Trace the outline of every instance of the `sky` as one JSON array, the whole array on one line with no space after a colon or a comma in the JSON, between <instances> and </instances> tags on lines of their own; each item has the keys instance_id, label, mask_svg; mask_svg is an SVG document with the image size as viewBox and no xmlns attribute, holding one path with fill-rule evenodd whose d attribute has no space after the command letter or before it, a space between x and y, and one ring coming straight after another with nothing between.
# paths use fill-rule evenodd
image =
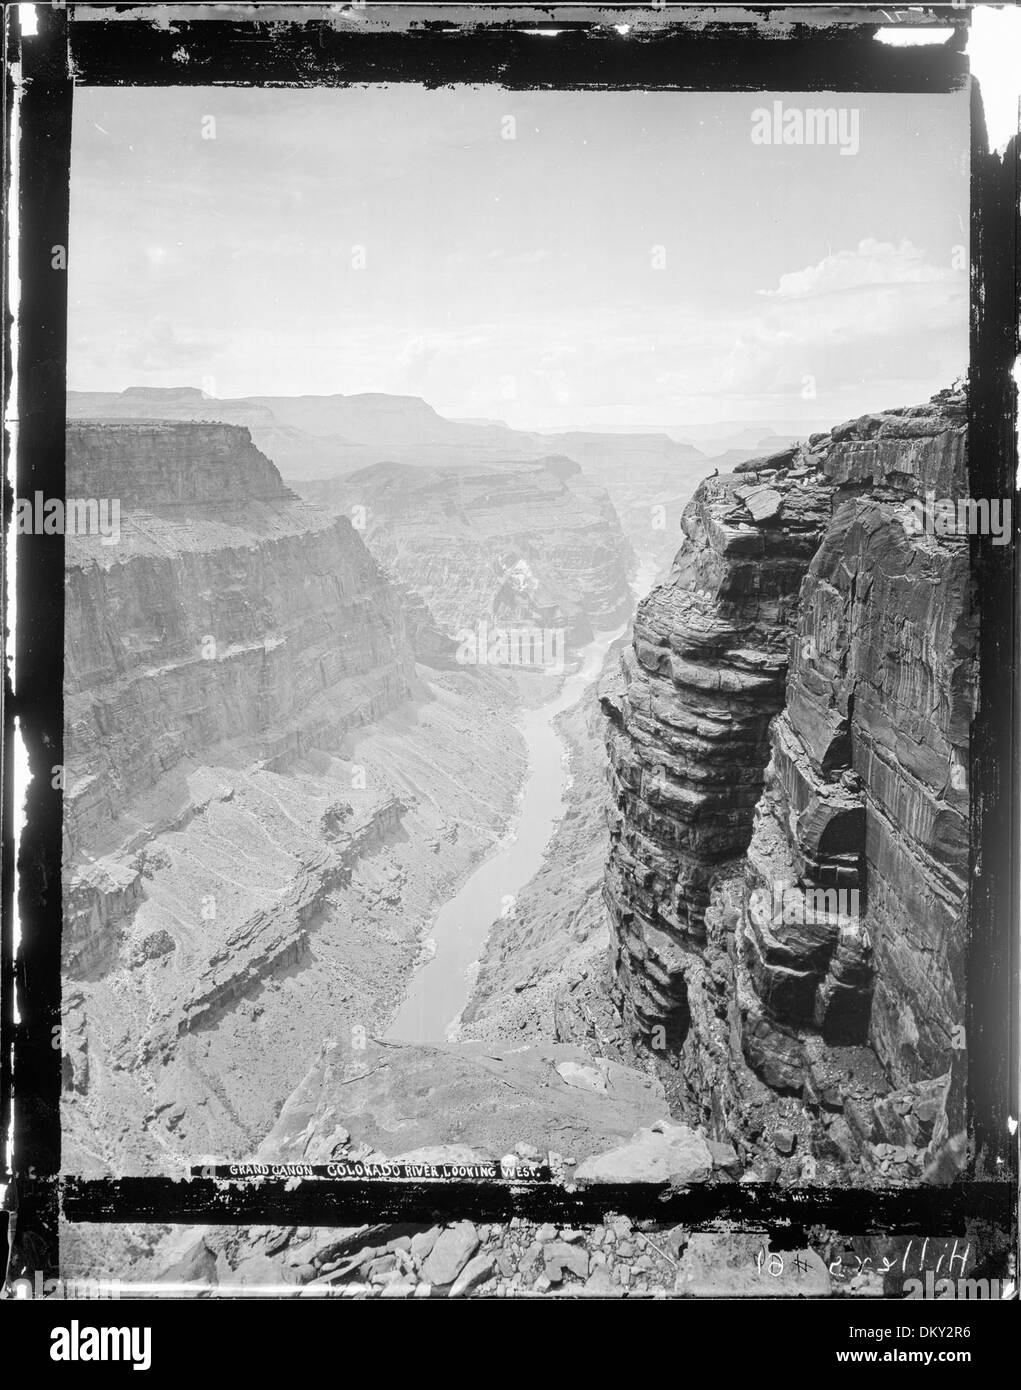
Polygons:
<instances>
[{"instance_id":1,"label":"sky","mask_svg":"<svg viewBox=\"0 0 1021 1390\"><path fill-rule=\"evenodd\" d=\"M334 89L80 88L75 93L72 143L68 385L75 390L121 390L131 385L199 386L214 396L380 392L419 395L452 418L498 418L518 428L665 429L677 435L715 421L823 424L925 399L967 369L968 95L579 92L513 92L494 87L393 85ZM858 108L859 148L755 143L756 110L798 106Z\"/></svg>"}]
</instances>

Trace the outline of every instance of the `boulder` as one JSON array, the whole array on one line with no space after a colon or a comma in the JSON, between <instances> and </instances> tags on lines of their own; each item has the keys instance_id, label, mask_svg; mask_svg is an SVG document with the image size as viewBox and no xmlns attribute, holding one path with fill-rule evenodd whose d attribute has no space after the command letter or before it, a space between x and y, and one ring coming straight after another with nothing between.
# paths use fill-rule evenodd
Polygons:
<instances>
[{"instance_id":1,"label":"boulder","mask_svg":"<svg viewBox=\"0 0 1021 1390\"><path fill-rule=\"evenodd\" d=\"M479 1246L479 1239L474 1223L466 1220L442 1229L430 1253L422 1265L422 1278L432 1285L444 1286L453 1284Z\"/></svg>"},{"instance_id":2,"label":"boulder","mask_svg":"<svg viewBox=\"0 0 1021 1390\"><path fill-rule=\"evenodd\" d=\"M812 1250L770 1252L767 1241L758 1236L696 1233L690 1236L683 1252L675 1281L675 1291L699 1297L746 1297L769 1298L825 1297L832 1292L826 1263Z\"/></svg>"},{"instance_id":3,"label":"boulder","mask_svg":"<svg viewBox=\"0 0 1021 1390\"><path fill-rule=\"evenodd\" d=\"M572 1273L579 1279L587 1279L589 1272L589 1256L583 1248L560 1241L556 1241L547 1245L544 1250L545 1273L552 1283L558 1283L563 1280L565 1271Z\"/></svg>"},{"instance_id":4,"label":"boulder","mask_svg":"<svg viewBox=\"0 0 1021 1390\"><path fill-rule=\"evenodd\" d=\"M774 1147L778 1153L784 1156L788 1156L793 1153L797 1142L797 1137L793 1131L782 1126L774 1132L773 1139Z\"/></svg>"},{"instance_id":5,"label":"boulder","mask_svg":"<svg viewBox=\"0 0 1021 1390\"><path fill-rule=\"evenodd\" d=\"M492 1256L485 1252L480 1252L468 1261L450 1288L448 1296L453 1298L462 1297L471 1292L494 1274L494 1265Z\"/></svg>"},{"instance_id":6,"label":"boulder","mask_svg":"<svg viewBox=\"0 0 1021 1390\"><path fill-rule=\"evenodd\" d=\"M706 1181L712 1170L712 1155L704 1137L686 1126L667 1122L661 1122L635 1134L629 1142L587 1159L577 1168L577 1181L613 1182L684 1183Z\"/></svg>"},{"instance_id":7,"label":"boulder","mask_svg":"<svg viewBox=\"0 0 1021 1390\"><path fill-rule=\"evenodd\" d=\"M708 1139L707 1145L710 1152L714 1169L718 1169L727 1173L732 1176L740 1175L743 1165L732 1143Z\"/></svg>"}]
</instances>

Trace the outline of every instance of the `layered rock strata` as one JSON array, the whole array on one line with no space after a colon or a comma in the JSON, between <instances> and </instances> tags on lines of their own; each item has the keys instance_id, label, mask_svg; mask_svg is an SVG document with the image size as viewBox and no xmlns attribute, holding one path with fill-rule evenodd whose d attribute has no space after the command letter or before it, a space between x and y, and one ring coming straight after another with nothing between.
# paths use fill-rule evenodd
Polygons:
<instances>
[{"instance_id":1,"label":"layered rock strata","mask_svg":"<svg viewBox=\"0 0 1021 1390\"><path fill-rule=\"evenodd\" d=\"M372 554L397 583L416 593L442 633L459 638L488 629L490 639L500 627L562 632L574 647L590 640L594 630L613 628L628 615L631 600L627 577L632 553L607 494L585 477L579 465L568 458L549 457L500 466L482 465L443 469L384 462L337 481L301 484L304 495L356 521Z\"/></svg>"},{"instance_id":2,"label":"layered rock strata","mask_svg":"<svg viewBox=\"0 0 1021 1390\"><path fill-rule=\"evenodd\" d=\"M619 682L605 685L601 698L609 723L611 849L604 890L616 929L618 981L630 1017L641 1035L663 1027L673 1046L683 1040L688 1019L684 982L686 958L706 939L703 919L713 875L748 846L754 808L762 789L769 721L782 705L790 636L797 617L797 597L802 578L821 538L828 513L828 490L816 477L790 478L790 469L773 467L755 473L733 474L704 481L682 516L686 539L667 581L644 600L635 619L633 647L624 651Z\"/></svg>"},{"instance_id":3,"label":"layered rock strata","mask_svg":"<svg viewBox=\"0 0 1021 1390\"><path fill-rule=\"evenodd\" d=\"M967 929L968 739L973 706L975 622L969 606L969 538L920 523L919 501L966 496L964 397L952 390L919 407L863 417L739 475L705 482L684 515L685 542L669 579L641 608L619 690L606 695L613 804L605 891L614 927L616 992L636 1035L675 1052L693 1099L734 1135L767 1090L805 1100L816 1117L812 1151L916 1179L962 1121L964 974ZM786 557L772 612L761 603L770 568L750 577L740 554L765 529L764 554ZM740 493L746 516L723 500Z\"/></svg>"},{"instance_id":4,"label":"layered rock strata","mask_svg":"<svg viewBox=\"0 0 1021 1390\"><path fill-rule=\"evenodd\" d=\"M65 712L65 1157L74 1172L150 1171L185 1153L252 1151L327 1035L338 1028L379 1029L394 1006L433 910L503 830L524 768L512 685L486 670L419 673L401 599L349 522L300 501L242 428L216 423L71 423L68 432L68 495L118 502L120 536L68 536ZM427 644L425 620L412 623ZM477 757L476 738L493 756Z\"/></svg>"},{"instance_id":5,"label":"layered rock strata","mask_svg":"<svg viewBox=\"0 0 1021 1390\"><path fill-rule=\"evenodd\" d=\"M67 781L65 795L68 854L95 847L125 807L170 777L188 758L227 743L244 746L245 757L281 762L308 748L334 743L345 732L378 717L406 697L414 664L398 598L350 523L312 509L283 485L275 468L251 443L247 429L219 424L70 424L67 451L67 495L116 499L120 507L120 539L109 546L96 534L67 538L65 690Z\"/></svg>"}]
</instances>

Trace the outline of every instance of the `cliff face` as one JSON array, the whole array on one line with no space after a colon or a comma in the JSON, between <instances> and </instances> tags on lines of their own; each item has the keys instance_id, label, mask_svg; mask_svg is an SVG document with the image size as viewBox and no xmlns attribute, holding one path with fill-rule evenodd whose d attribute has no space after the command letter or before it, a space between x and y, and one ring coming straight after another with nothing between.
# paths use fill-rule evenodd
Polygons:
<instances>
[{"instance_id":1,"label":"cliff face","mask_svg":"<svg viewBox=\"0 0 1021 1390\"><path fill-rule=\"evenodd\" d=\"M802 591L785 711L773 730L773 795L763 808L787 826L797 868L815 883L861 885L867 900L862 927L871 939L872 1008L852 1007L892 1081L899 1086L947 1069L962 1016L968 857L968 737L974 697L974 630L969 605L968 537L914 534L905 500L932 492L941 499L967 496L964 402L950 396L929 407L856 422L818 443L819 465L834 487L832 520Z\"/></svg>"},{"instance_id":2,"label":"cliff face","mask_svg":"<svg viewBox=\"0 0 1021 1390\"><path fill-rule=\"evenodd\" d=\"M251 399L220 400L209 396L196 387L130 387L121 392L67 392L68 419L110 422L119 421L218 422L247 428L256 447L271 459L285 477L293 477L295 465L299 475L316 473L320 467L330 467L339 441L318 441L277 417L267 405Z\"/></svg>"},{"instance_id":3,"label":"cliff face","mask_svg":"<svg viewBox=\"0 0 1021 1390\"><path fill-rule=\"evenodd\" d=\"M286 760L306 748L337 742L344 732L378 716L406 696L413 664L397 597L348 521L317 513L284 487L275 468L252 444L246 429L218 424L70 424L67 453L67 495L120 499L121 537L109 547L97 536L68 537L66 685L68 852L100 843L105 826L189 758L207 759L220 743L244 744L244 757Z\"/></svg>"},{"instance_id":4,"label":"cliff face","mask_svg":"<svg viewBox=\"0 0 1021 1390\"><path fill-rule=\"evenodd\" d=\"M602 435L589 432L572 432L550 437L546 443L579 462L587 476L607 491L620 518L624 532L640 556L654 558L658 571L668 568L675 552L679 516L701 479L711 470L714 460L690 444L655 433Z\"/></svg>"},{"instance_id":5,"label":"cliff face","mask_svg":"<svg viewBox=\"0 0 1021 1390\"><path fill-rule=\"evenodd\" d=\"M564 630L575 645L590 639L594 629L610 627L623 620L630 606L627 573L632 553L605 492L587 480L578 465L567 458L552 457L499 468L482 465L441 470L387 462L358 472L339 482L299 485L306 496L358 521L372 555L396 581L418 595L443 633L476 632L484 622Z\"/></svg>"},{"instance_id":6,"label":"cliff face","mask_svg":"<svg viewBox=\"0 0 1021 1390\"><path fill-rule=\"evenodd\" d=\"M729 477L706 480L684 514L684 542L668 581L641 606L618 686L604 694L611 768L611 850L604 887L613 925L616 994L635 1036L674 1055L689 1102L722 1133L748 1140L748 1109L779 1093L806 1104L805 1147L818 1157L914 1178L962 1121L963 975L967 922L968 740L973 698L975 629L970 611L967 535L936 536L914 525L916 498L966 496L964 399L947 391L925 406L866 417Z\"/></svg>"},{"instance_id":7,"label":"cliff face","mask_svg":"<svg viewBox=\"0 0 1021 1390\"><path fill-rule=\"evenodd\" d=\"M435 672L435 685L417 678L400 599L350 523L299 501L241 427L211 423L72 423L68 430L68 495L120 502L120 537L108 546L100 535L67 537L64 1003L65 1155L74 1172L146 1171L176 1153L251 1153L326 1037L385 1024L432 912L506 823L523 767L510 692L488 671Z\"/></svg>"},{"instance_id":8,"label":"cliff face","mask_svg":"<svg viewBox=\"0 0 1021 1390\"><path fill-rule=\"evenodd\" d=\"M684 1039L688 1018L684 977L686 956L705 939L704 918L710 884L720 864L745 850L766 764L768 722L782 705L790 633L796 618L798 588L826 522L826 491L814 474L764 468L762 472L717 477L704 482L683 514L684 544L668 581L645 598L635 619L633 647L624 651L620 682L608 682L601 699L609 720L611 850L605 892L616 926L619 951L617 970L627 1009L642 1035L662 1026L674 1045Z\"/></svg>"}]
</instances>

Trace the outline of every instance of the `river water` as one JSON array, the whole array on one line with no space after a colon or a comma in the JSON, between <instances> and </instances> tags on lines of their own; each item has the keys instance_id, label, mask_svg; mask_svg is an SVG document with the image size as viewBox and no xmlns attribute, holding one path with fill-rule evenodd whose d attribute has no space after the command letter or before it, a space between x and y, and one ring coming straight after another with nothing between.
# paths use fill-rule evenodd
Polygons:
<instances>
[{"instance_id":1,"label":"river water","mask_svg":"<svg viewBox=\"0 0 1021 1390\"><path fill-rule=\"evenodd\" d=\"M510 909L515 896L540 869L553 832L564 811L568 775L565 743L553 726L557 717L576 703L601 670L609 646L628 629L629 623L600 634L581 651L579 668L563 679L555 696L536 709L524 711L517 722L528 751L527 770L514 823L492 854L479 864L456 894L441 907L430 930L430 955L412 976L408 991L386 1033L387 1039L423 1043L444 1042L469 998L475 970L493 923ZM632 587L637 600L650 590L654 577L654 565L644 560Z\"/></svg>"}]
</instances>

